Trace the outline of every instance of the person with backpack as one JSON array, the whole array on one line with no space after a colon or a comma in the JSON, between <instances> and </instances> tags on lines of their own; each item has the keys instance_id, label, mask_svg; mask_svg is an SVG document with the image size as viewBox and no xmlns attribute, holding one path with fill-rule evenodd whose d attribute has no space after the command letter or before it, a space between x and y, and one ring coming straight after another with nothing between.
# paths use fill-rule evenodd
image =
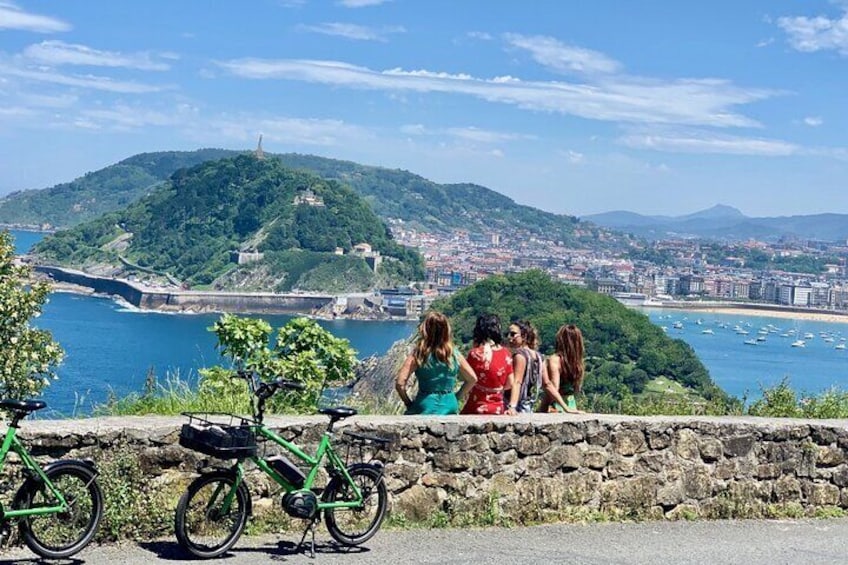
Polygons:
<instances>
[{"instance_id":1,"label":"person with backpack","mask_svg":"<svg viewBox=\"0 0 848 565\"><path fill-rule=\"evenodd\" d=\"M419 326L418 336L413 352L407 357L396 377L396 390L406 408L405 414L449 415L458 413L460 404L477 381L474 371L465 359L460 354L453 343L451 326L447 317L440 312L429 312ZM418 379L418 390L415 400L411 399L407 391L408 379L413 372ZM456 383L459 377L463 382L462 388L456 392Z\"/></svg>"},{"instance_id":2,"label":"person with backpack","mask_svg":"<svg viewBox=\"0 0 848 565\"><path fill-rule=\"evenodd\" d=\"M528 320L513 322L509 327L507 335L513 355L514 385L507 396L507 414L532 413L542 387L543 377L545 370L544 357L537 351L538 343L538 333Z\"/></svg>"},{"instance_id":3,"label":"person with backpack","mask_svg":"<svg viewBox=\"0 0 848 565\"><path fill-rule=\"evenodd\" d=\"M578 327L572 324L566 324L561 327L556 335L555 353L547 358L547 372L543 379L544 397L539 409L540 412L562 412L580 414L585 413L577 408L575 396L581 392L585 370L585 351L582 333Z\"/></svg>"}]
</instances>

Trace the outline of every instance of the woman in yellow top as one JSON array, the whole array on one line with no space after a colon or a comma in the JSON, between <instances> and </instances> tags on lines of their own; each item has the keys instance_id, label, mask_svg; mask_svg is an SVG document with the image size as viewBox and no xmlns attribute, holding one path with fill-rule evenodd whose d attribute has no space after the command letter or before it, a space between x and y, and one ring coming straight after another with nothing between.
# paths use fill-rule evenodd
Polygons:
<instances>
[{"instance_id":1,"label":"woman in yellow top","mask_svg":"<svg viewBox=\"0 0 848 565\"><path fill-rule=\"evenodd\" d=\"M585 352L582 333L575 325L570 324L561 326L556 336L556 353L547 357L547 370L543 377L544 397L539 409L542 412L563 412L580 414L584 412L577 409L575 396L581 392L584 378L585 368L584 356Z\"/></svg>"},{"instance_id":2,"label":"woman in yellow top","mask_svg":"<svg viewBox=\"0 0 848 565\"><path fill-rule=\"evenodd\" d=\"M413 351L406 359L396 377L396 389L406 408L406 415L419 414L441 415L458 414L459 405L477 381L475 373L463 356L458 353L452 341L452 331L447 316L438 312L429 312L419 327L419 335ZM410 399L407 389L408 378L414 372L418 381L418 391L414 400ZM464 382L460 390L456 392L456 382L459 375Z\"/></svg>"}]
</instances>

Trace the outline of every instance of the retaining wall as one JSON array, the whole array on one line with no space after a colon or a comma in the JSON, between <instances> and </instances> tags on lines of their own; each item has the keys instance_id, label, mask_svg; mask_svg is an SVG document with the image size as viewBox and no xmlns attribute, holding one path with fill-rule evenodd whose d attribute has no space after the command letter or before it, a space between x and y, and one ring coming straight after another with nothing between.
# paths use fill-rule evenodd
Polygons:
<instances>
[{"instance_id":1,"label":"retaining wall","mask_svg":"<svg viewBox=\"0 0 848 565\"><path fill-rule=\"evenodd\" d=\"M355 417L337 428L373 432L395 439L392 449L376 455L385 462L393 512L410 520L425 520L440 512L452 516L493 512L519 522L562 518L580 512L625 517L673 518L702 516L711 518L814 514L819 508L848 508L848 463L844 454L848 441L848 421L818 421L750 418L580 416L547 414L510 417ZM106 457L110 451L125 449L133 452L151 484L186 482L192 475L199 457L177 445L180 418L111 417L69 421L24 421L22 431L33 451L47 459L67 456ZM268 418L284 435L313 450L327 422L323 417ZM250 484L254 495L260 499L269 491L259 482Z\"/></svg>"}]
</instances>

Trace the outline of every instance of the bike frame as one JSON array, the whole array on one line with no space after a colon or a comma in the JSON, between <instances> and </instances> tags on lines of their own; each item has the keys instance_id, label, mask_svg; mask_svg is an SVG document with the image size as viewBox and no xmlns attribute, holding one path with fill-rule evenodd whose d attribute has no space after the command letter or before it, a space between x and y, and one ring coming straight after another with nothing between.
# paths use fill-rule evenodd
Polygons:
<instances>
[{"instance_id":1,"label":"bike frame","mask_svg":"<svg viewBox=\"0 0 848 565\"><path fill-rule=\"evenodd\" d=\"M57 505L18 510L14 509L8 510L3 509L0 519L4 521L23 517L52 514L61 512L67 509L68 505L64 497L48 478L45 472L32 457L17 437L15 427L9 426L6 431L0 451L0 473L4 467L7 455L11 451L17 454L26 470L45 484L57 501Z\"/></svg>"},{"instance_id":2,"label":"bike frame","mask_svg":"<svg viewBox=\"0 0 848 565\"><path fill-rule=\"evenodd\" d=\"M361 506L363 502L362 494L359 488L348 473L346 465L331 446L331 432L325 431L322 436L316 453L313 457L306 453L293 443L283 438L265 426L261 424L255 427L255 431L260 435L282 447L299 459L309 465L310 469L303 486L299 489L290 483L272 467L261 458L257 456L247 458L268 475L287 492L299 490L311 490L317 475L326 457L332 470L340 474L352 488L355 495L355 500L339 502L326 502L318 501L318 510L341 508L356 508ZM245 478L244 467L240 458L235 465L237 477L234 485L224 502L224 511L228 508L235 496L236 491Z\"/></svg>"}]
</instances>

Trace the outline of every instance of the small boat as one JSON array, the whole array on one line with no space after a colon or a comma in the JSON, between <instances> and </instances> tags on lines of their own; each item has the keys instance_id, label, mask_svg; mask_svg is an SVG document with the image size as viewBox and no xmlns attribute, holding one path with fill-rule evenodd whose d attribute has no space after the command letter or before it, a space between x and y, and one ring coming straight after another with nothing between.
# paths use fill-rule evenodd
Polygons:
<instances>
[{"instance_id":1,"label":"small boat","mask_svg":"<svg viewBox=\"0 0 848 565\"><path fill-rule=\"evenodd\" d=\"M844 343L838 343L834 348L838 350L845 350L846 348L846 344Z\"/></svg>"},{"instance_id":2,"label":"small boat","mask_svg":"<svg viewBox=\"0 0 848 565\"><path fill-rule=\"evenodd\" d=\"M761 342L765 342L766 340L766 336L758 336L756 339L756 341Z\"/></svg>"},{"instance_id":3,"label":"small boat","mask_svg":"<svg viewBox=\"0 0 848 565\"><path fill-rule=\"evenodd\" d=\"M806 343L804 340L796 340L790 345L793 347L801 347L801 348L805 347Z\"/></svg>"},{"instance_id":4,"label":"small boat","mask_svg":"<svg viewBox=\"0 0 848 565\"><path fill-rule=\"evenodd\" d=\"M708 328L701 331L702 334L707 334L711 335L715 333L714 332L712 329Z\"/></svg>"},{"instance_id":5,"label":"small boat","mask_svg":"<svg viewBox=\"0 0 848 565\"><path fill-rule=\"evenodd\" d=\"M834 338L831 337L827 337L822 340L827 343L832 343L835 341Z\"/></svg>"},{"instance_id":6,"label":"small boat","mask_svg":"<svg viewBox=\"0 0 848 565\"><path fill-rule=\"evenodd\" d=\"M780 333L780 337L786 338L790 337L790 334L788 333L782 333L781 335Z\"/></svg>"},{"instance_id":7,"label":"small boat","mask_svg":"<svg viewBox=\"0 0 848 565\"><path fill-rule=\"evenodd\" d=\"M804 334L804 339L812 339L815 337L814 334L808 332Z\"/></svg>"},{"instance_id":8,"label":"small boat","mask_svg":"<svg viewBox=\"0 0 848 565\"><path fill-rule=\"evenodd\" d=\"M740 329L736 331L737 334L742 335L748 335L749 333L748 331L740 328Z\"/></svg>"},{"instance_id":9,"label":"small boat","mask_svg":"<svg viewBox=\"0 0 848 565\"><path fill-rule=\"evenodd\" d=\"M673 328L678 329L683 329L683 323L679 321L675 322L674 321Z\"/></svg>"},{"instance_id":10,"label":"small boat","mask_svg":"<svg viewBox=\"0 0 848 565\"><path fill-rule=\"evenodd\" d=\"M758 341L754 339L749 339L744 341L744 344L749 345L758 345Z\"/></svg>"}]
</instances>

